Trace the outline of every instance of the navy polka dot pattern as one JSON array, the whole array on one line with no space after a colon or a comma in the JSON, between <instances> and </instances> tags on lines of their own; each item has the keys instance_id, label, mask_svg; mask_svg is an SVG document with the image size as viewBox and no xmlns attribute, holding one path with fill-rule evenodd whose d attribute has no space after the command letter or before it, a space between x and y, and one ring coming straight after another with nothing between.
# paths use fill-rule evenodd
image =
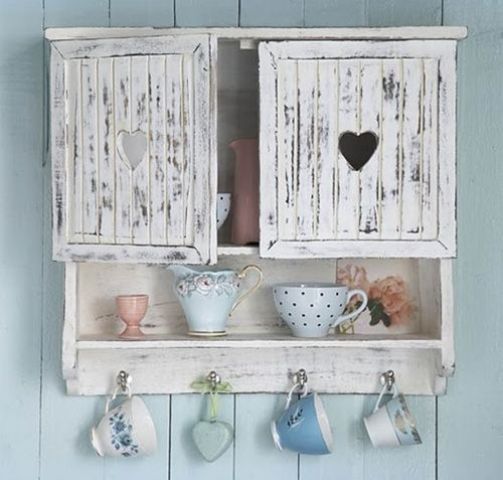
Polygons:
<instances>
[{"instance_id":1,"label":"navy polka dot pattern","mask_svg":"<svg viewBox=\"0 0 503 480\"><path fill-rule=\"evenodd\" d=\"M348 290L346 286L331 284L292 284L276 285L273 289L273 295L277 311L283 320L290 328L294 336L303 337L322 337L327 335L330 328L342 314L345 306Z\"/></svg>"}]
</instances>

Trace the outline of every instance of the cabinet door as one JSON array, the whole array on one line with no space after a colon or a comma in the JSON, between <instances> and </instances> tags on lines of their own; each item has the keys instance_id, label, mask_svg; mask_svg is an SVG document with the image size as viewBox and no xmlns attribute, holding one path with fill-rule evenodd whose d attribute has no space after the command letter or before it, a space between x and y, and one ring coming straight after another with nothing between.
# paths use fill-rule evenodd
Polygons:
<instances>
[{"instance_id":1,"label":"cabinet door","mask_svg":"<svg viewBox=\"0 0 503 480\"><path fill-rule=\"evenodd\" d=\"M455 42L441 40L403 41L290 41L261 43L259 50L260 66L261 256L268 257L449 257L455 254Z\"/></svg>"},{"instance_id":2,"label":"cabinet door","mask_svg":"<svg viewBox=\"0 0 503 480\"><path fill-rule=\"evenodd\" d=\"M55 260L166 263L172 262L207 263L216 260L216 221L215 217L216 187L216 159L212 137L214 133L213 50L212 41L208 35L164 36L58 41L51 44L51 115L53 178L53 251Z\"/></svg>"}]
</instances>

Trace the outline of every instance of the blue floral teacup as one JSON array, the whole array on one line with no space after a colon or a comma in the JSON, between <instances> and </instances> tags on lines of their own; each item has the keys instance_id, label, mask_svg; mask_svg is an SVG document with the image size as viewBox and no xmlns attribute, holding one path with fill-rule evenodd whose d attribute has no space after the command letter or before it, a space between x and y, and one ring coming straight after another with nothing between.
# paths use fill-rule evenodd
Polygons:
<instances>
[{"instance_id":1,"label":"blue floral teacup","mask_svg":"<svg viewBox=\"0 0 503 480\"><path fill-rule=\"evenodd\" d=\"M128 399L114 408L110 410L110 403L116 398L116 393L106 401L105 415L96 427L91 429L91 442L94 449L100 456L121 457L129 457L153 454L157 447L156 431L150 414L143 400L137 396L132 396L128 389Z\"/></svg>"},{"instance_id":2,"label":"blue floral teacup","mask_svg":"<svg viewBox=\"0 0 503 480\"><path fill-rule=\"evenodd\" d=\"M271 424L272 435L275 444L278 449L287 449L297 453L315 455L322 455L331 453L333 446L333 437L328 419L320 397L315 393L308 393L306 388L297 401L292 402L292 396L297 386L295 386L289 393L285 409L279 418Z\"/></svg>"}]
</instances>

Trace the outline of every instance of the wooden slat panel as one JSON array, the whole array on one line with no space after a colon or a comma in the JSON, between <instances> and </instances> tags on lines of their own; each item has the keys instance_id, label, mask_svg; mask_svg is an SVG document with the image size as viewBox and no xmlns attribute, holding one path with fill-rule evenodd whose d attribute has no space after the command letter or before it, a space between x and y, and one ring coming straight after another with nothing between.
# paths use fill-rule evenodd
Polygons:
<instances>
[{"instance_id":1,"label":"wooden slat panel","mask_svg":"<svg viewBox=\"0 0 503 480\"><path fill-rule=\"evenodd\" d=\"M278 123L278 154L277 158L278 166L278 203L279 207L278 216L278 233L280 239L294 239L295 235L297 222L296 213L297 185L298 151L298 138L297 134L298 128L298 82L297 61L278 61L278 103L277 107Z\"/></svg>"},{"instance_id":2,"label":"wooden slat panel","mask_svg":"<svg viewBox=\"0 0 503 480\"><path fill-rule=\"evenodd\" d=\"M133 243L138 244L149 244L149 212L150 204L149 200L150 194L149 183L150 161L149 142L147 142L147 151L143 161L131 172L132 182L132 233ZM148 66L149 56L134 56L129 59L131 59L130 72L131 80L130 89L131 111L131 133L139 131L146 135L150 128L149 109L148 74L149 64Z\"/></svg>"},{"instance_id":3,"label":"wooden slat panel","mask_svg":"<svg viewBox=\"0 0 503 480\"><path fill-rule=\"evenodd\" d=\"M422 142L423 146L422 161L422 200L421 237L424 239L431 239L436 238L438 231L438 153L437 143L438 141L438 117L437 113L438 105L438 60L434 59L423 59L423 73L424 77L423 84L423 99Z\"/></svg>"},{"instance_id":4,"label":"wooden slat panel","mask_svg":"<svg viewBox=\"0 0 503 480\"><path fill-rule=\"evenodd\" d=\"M400 153L399 148L401 136L400 129L400 117L402 109L402 86L400 60L383 60L383 86L382 125L380 130L381 136L379 148L382 161L381 167L382 171L381 178L381 215L379 232L382 239L398 239L400 235L399 229L400 221L400 186Z\"/></svg>"},{"instance_id":5,"label":"wooden slat panel","mask_svg":"<svg viewBox=\"0 0 503 480\"><path fill-rule=\"evenodd\" d=\"M336 237L342 239L357 237L359 218L358 212L359 196L359 174L352 169L339 150L338 157L338 173L337 220L336 224L337 233ZM359 107L359 95L360 69L358 60L340 60L339 65L339 104L338 115L339 135L346 131L359 132L360 128Z\"/></svg>"},{"instance_id":6,"label":"wooden slat panel","mask_svg":"<svg viewBox=\"0 0 503 480\"><path fill-rule=\"evenodd\" d=\"M81 137L82 129L80 128L81 108L80 94L81 90L81 64L80 60L69 60L65 62L65 95L67 106L65 110L65 130L66 144L73 146L66 149L67 154L66 159L67 170L68 194L66 207L67 217L67 230L66 234L69 241L80 241L82 238L82 165L82 142Z\"/></svg>"},{"instance_id":7,"label":"wooden slat panel","mask_svg":"<svg viewBox=\"0 0 503 480\"><path fill-rule=\"evenodd\" d=\"M423 89L423 72L421 59L403 59L403 103L402 136L402 163L401 228L401 238L408 239L415 239L420 237L421 211L421 192L423 145L422 131Z\"/></svg>"},{"instance_id":8,"label":"wooden slat panel","mask_svg":"<svg viewBox=\"0 0 503 480\"><path fill-rule=\"evenodd\" d=\"M377 135L379 143L376 150L370 159L360 171L359 177L359 239L376 239L379 235L379 227L381 210L380 205L381 193L379 181L382 163L380 144L382 93L382 77L381 62L377 60L363 60L361 66L359 113L360 123L360 133L370 131Z\"/></svg>"},{"instance_id":9,"label":"wooden slat panel","mask_svg":"<svg viewBox=\"0 0 503 480\"><path fill-rule=\"evenodd\" d=\"M116 243L129 243L131 240L132 225L131 220L131 180L129 167L121 157L116 144L115 154L116 158L116 168L115 172L116 180L115 203L115 236ZM114 99L115 121L115 131L117 137L120 132L131 132L131 120L130 81L130 58L114 58Z\"/></svg>"},{"instance_id":10,"label":"wooden slat panel","mask_svg":"<svg viewBox=\"0 0 503 480\"><path fill-rule=\"evenodd\" d=\"M98 213L97 206L97 185L99 181L98 168L99 157L97 153L98 149L97 126L97 100L96 96L97 76L97 59L84 59L81 65L81 112L82 116L80 120L82 128L82 155L83 159L82 184L82 217L84 241L89 241L94 242L97 238L97 217Z\"/></svg>"},{"instance_id":11,"label":"wooden slat panel","mask_svg":"<svg viewBox=\"0 0 503 480\"><path fill-rule=\"evenodd\" d=\"M338 134L339 130L338 117L335 113L339 102L338 93L338 66L337 62L327 60L318 62L318 84L319 88L318 107L318 140L317 177L318 181L317 200L317 216L318 220L317 239L334 239L336 218L335 205L336 191L338 187L338 171L337 167L338 145Z\"/></svg>"},{"instance_id":12,"label":"wooden slat panel","mask_svg":"<svg viewBox=\"0 0 503 480\"><path fill-rule=\"evenodd\" d=\"M182 77L182 56L166 56L166 125L167 147L167 164L166 168L168 185L167 192L168 222L167 220L168 240L170 245L183 245L183 175L185 163L184 161L181 116L182 110L181 100Z\"/></svg>"},{"instance_id":13,"label":"wooden slat panel","mask_svg":"<svg viewBox=\"0 0 503 480\"><path fill-rule=\"evenodd\" d=\"M166 226L167 222L167 215L166 194L167 190L166 165L166 134L165 130L166 112L166 88L165 75L166 63L165 56L151 56L149 62L149 98L150 134L149 140L150 144L150 235L152 244L157 245L166 244L167 236Z\"/></svg>"},{"instance_id":14,"label":"wooden slat panel","mask_svg":"<svg viewBox=\"0 0 503 480\"><path fill-rule=\"evenodd\" d=\"M296 236L298 240L315 238L317 227L316 213L317 209L317 185L318 181L317 174L317 136L318 124L317 120L318 94L317 61L298 60L298 151L297 184L297 229Z\"/></svg>"},{"instance_id":15,"label":"wooden slat panel","mask_svg":"<svg viewBox=\"0 0 503 480\"><path fill-rule=\"evenodd\" d=\"M113 110L114 103L113 98L113 59L100 59L98 63L98 89L97 93L98 111L98 141L99 149L97 153L100 159L99 164L98 204L98 228L100 240L108 243L113 242L114 238L115 194L115 130Z\"/></svg>"},{"instance_id":16,"label":"wooden slat panel","mask_svg":"<svg viewBox=\"0 0 503 480\"><path fill-rule=\"evenodd\" d=\"M182 140L181 145L183 156L184 167L182 180L183 188L183 196L182 200L183 208L182 212L183 236L183 243L186 245L192 245L194 241L194 219L193 215L194 209L193 197L194 193L193 184L194 166L195 160L193 147L194 121L193 94L194 85L193 80L193 69L192 56L184 54L181 59L182 79L181 108L182 108L181 115Z\"/></svg>"},{"instance_id":17,"label":"wooden slat panel","mask_svg":"<svg viewBox=\"0 0 503 480\"><path fill-rule=\"evenodd\" d=\"M287 480L298 478L298 455L287 450L280 451L274 446L269 423L280 415L284 408L287 395L243 394L236 396L235 415L235 454L234 463L235 467L234 478L241 480L276 480L280 478ZM267 468L257 469L257 465L263 465Z\"/></svg>"}]
</instances>

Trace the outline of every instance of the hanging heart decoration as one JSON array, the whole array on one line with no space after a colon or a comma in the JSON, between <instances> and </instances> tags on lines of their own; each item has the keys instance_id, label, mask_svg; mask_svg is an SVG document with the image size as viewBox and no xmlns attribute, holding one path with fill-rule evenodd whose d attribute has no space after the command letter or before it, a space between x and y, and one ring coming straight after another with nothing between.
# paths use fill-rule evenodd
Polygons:
<instances>
[{"instance_id":1,"label":"hanging heart decoration","mask_svg":"<svg viewBox=\"0 0 503 480\"><path fill-rule=\"evenodd\" d=\"M213 462L226 452L232 443L233 439L233 429L231 425L225 422L217 420L201 420L193 428L192 435L195 445L205 460L209 462Z\"/></svg>"},{"instance_id":2,"label":"hanging heart decoration","mask_svg":"<svg viewBox=\"0 0 503 480\"><path fill-rule=\"evenodd\" d=\"M378 137L374 132L368 131L358 134L348 131L341 134L339 138L339 149L346 160L352 169L357 171L361 170L370 159L376 150L378 143Z\"/></svg>"},{"instance_id":3,"label":"hanging heart decoration","mask_svg":"<svg viewBox=\"0 0 503 480\"><path fill-rule=\"evenodd\" d=\"M209 462L213 462L225 453L232 443L234 434L232 426L226 422L218 420L218 393L229 393L231 389L230 383L222 383L216 372L211 372L207 378L192 383L192 388L199 391L203 394L208 394L209 398L209 418L198 422L192 429L192 437L195 445L204 459Z\"/></svg>"},{"instance_id":4,"label":"hanging heart decoration","mask_svg":"<svg viewBox=\"0 0 503 480\"><path fill-rule=\"evenodd\" d=\"M131 133L124 131L119 132L117 139L117 144L120 156L129 169L135 170L142 162L146 156L147 148L147 137L145 133L139 130Z\"/></svg>"}]
</instances>

